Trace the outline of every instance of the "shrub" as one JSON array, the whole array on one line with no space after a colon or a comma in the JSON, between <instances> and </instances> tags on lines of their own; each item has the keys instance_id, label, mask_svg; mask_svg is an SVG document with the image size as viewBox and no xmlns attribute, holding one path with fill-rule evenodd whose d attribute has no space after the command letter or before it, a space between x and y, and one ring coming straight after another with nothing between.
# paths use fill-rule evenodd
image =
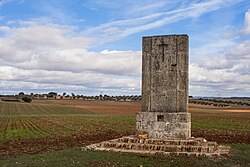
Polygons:
<instances>
[{"instance_id":1,"label":"shrub","mask_svg":"<svg viewBox=\"0 0 250 167\"><path fill-rule=\"evenodd\" d=\"M30 103L32 100L30 97L26 96L25 96L21 99L25 102Z\"/></svg>"}]
</instances>

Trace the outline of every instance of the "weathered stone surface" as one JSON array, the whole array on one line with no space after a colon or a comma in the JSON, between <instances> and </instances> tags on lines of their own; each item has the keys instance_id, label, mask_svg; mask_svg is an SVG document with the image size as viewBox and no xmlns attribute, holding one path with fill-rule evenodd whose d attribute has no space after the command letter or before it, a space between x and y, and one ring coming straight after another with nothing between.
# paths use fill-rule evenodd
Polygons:
<instances>
[{"instance_id":1,"label":"weathered stone surface","mask_svg":"<svg viewBox=\"0 0 250 167\"><path fill-rule=\"evenodd\" d=\"M179 112L187 112L188 88L188 35L167 35L165 36L159 36L145 37L143 38L142 67L142 112L166 112L170 113Z\"/></svg>"},{"instance_id":2,"label":"weathered stone surface","mask_svg":"<svg viewBox=\"0 0 250 167\"><path fill-rule=\"evenodd\" d=\"M136 117L136 125L138 132L138 136L130 136L94 144L81 148L85 150L110 151L117 152L135 153L153 155L162 155L171 156L176 155L199 156L217 156L225 154L229 154L230 147L218 146L216 142L208 142L202 138L191 138L191 116L187 111L188 89L188 35L168 35L164 36L145 37L143 38L142 77L142 112L138 113Z\"/></svg>"},{"instance_id":3,"label":"weathered stone surface","mask_svg":"<svg viewBox=\"0 0 250 167\"><path fill-rule=\"evenodd\" d=\"M94 144L81 148L84 150L109 151L118 152L123 152L134 153L154 155L176 155L199 156L214 156L225 155L229 154L230 147L218 146L216 142L208 142L202 138L192 138L185 140L178 140L156 139L152 138L148 139L141 139L135 136L127 136L129 137L124 137L112 140Z\"/></svg>"},{"instance_id":4,"label":"weathered stone surface","mask_svg":"<svg viewBox=\"0 0 250 167\"><path fill-rule=\"evenodd\" d=\"M189 113L183 112L175 113L155 112L141 112L137 114L136 118L137 122L136 123L136 127L139 133L144 133L148 134L149 138L155 138L174 139L186 139L191 137L191 130L190 132L191 126L191 117Z\"/></svg>"},{"instance_id":5,"label":"weathered stone surface","mask_svg":"<svg viewBox=\"0 0 250 167\"><path fill-rule=\"evenodd\" d=\"M142 111L137 116L137 122L136 122L138 133L145 133L149 134L149 137L156 138L179 139L188 139L191 135L191 125L190 114L187 113L188 93L188 35L167 35L165 36L159 36L145 37L143 38L142 69Z\"/></svg>"}]
</instances>

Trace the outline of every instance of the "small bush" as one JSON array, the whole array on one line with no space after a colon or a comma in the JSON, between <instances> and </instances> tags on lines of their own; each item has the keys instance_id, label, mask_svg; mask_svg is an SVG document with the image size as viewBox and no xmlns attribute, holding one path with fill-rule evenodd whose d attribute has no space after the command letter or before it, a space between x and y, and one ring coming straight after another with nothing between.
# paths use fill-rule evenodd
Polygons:
<instances>
[{"instance_id":1,"label":"small bush","mask_svg":"<svg viewBox=\"0 0 250 167\"><path fill-rule=\"evenodd\" d=\"M25 102L30 103L32 100L30 97L26 96L25 96L21 99Z\"/></svg>"}]
</instances>

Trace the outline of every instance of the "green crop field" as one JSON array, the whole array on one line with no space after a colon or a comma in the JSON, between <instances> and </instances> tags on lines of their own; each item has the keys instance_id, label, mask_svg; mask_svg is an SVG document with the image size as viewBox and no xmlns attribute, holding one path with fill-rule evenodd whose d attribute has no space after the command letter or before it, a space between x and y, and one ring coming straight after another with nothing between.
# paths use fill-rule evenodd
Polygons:
<instances>
[{"instance_id":1,"label":"green crop field","mask_svg":"<svg viewBox=\"0 0 250 167\"><path fill-rule=\"evenodd\" d=\"M230 158L215 160L208 160L203 158L171 157L166 158L141 156L137 155L108 153L100 152L82 152L79 147L92 143L119 137L135 133L135 115L103 115L94 113L83 109L77 108L72 105L52 104L36 104L5 102L0 102L0 160L0 166L54 166L63 165L68 166L72 165L77 166L113 166L140 166L138 165L149 166L153 164L170 166L187 165L204 165L208 162L208 166L230 166L239 164L244 165L250 164L247 154L249 154L250 134L250 112L240 113L234 113L217 110L201 109L191 110L192 118L192 135L196 137L204 137L204 138L233 146L233 152ZM58 152L54 150L64 150ZM43 153L48 151L51 153ZM18 158L10 158L16 156Z\"/></svg>"},{"instance_id":2,"label":"green crop field","mask_svg":"<svg viewBox=\"0 0 250 167\"><path fill-rule=\"evenodd\" d=\"M7 117L7 116L11 117L20 116L50 116L67 115L86 114L90 114L93 113L82 109L77 109L79 108L64 105L60 105L42 104L30 104L24 103L6 102L0 102L0 117Z\"/></svg>"},{"instance_id":3,"label":"green crop field","mask_svg":"<svg viewBox=\"0 0 250 167\"><path fill-rule=\"evenodd\" d=\"M84 131L85 132L91 132L100 130L104 131L113 130L130 130L134 128L134 116L113 116L97 115L85 110L70 106L60 105L31 104L19 103L10 103L0 103L1 112L0 117L0 141L12 140L24 138L36 138L50 136L66 135Z\"/></svg>"}]
</instances>

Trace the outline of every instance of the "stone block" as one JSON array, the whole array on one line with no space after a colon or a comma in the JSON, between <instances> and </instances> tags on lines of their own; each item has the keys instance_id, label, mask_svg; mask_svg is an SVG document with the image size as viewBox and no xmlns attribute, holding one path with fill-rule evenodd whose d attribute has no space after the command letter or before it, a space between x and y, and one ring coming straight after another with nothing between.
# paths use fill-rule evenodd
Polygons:
<instances>
[{"instance_id":1,"label":"stone block","mask_svg":"<svg viewBox=\"0 0 250 167\"><path fill-rule=\"evenodd\" d=\"M190 114L185 112L179 113L174 113L154 112L141 112L137 114L137 121L136 119L137 129L139 134L143 134L145 133L149 135L149 138L154 138L175 139L187 139L191 137L191 119Z\"/></svg>"}]
</instances>

